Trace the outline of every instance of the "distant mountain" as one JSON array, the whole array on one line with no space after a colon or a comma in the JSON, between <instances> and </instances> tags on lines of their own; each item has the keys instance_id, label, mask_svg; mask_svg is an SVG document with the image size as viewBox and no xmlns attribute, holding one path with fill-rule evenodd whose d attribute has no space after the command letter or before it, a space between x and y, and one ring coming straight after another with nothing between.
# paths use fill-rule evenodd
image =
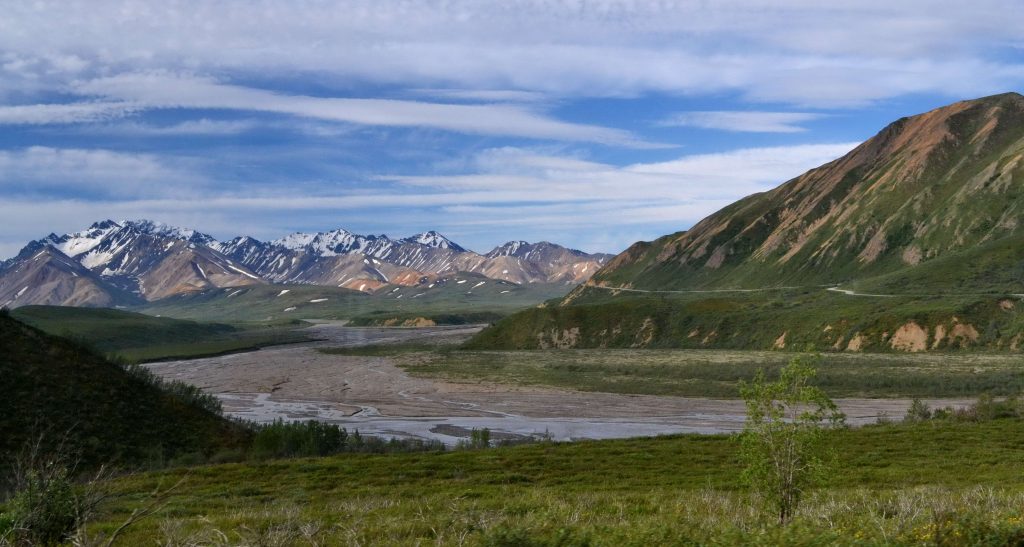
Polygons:
<instances>
[{"instance_id":1,"label":"distant mountain","mask_svg":"<svg viewBox=\"0 0 1024 547\"><path fill-rule=\"evenodd\" d=\"M102 306L126 305L210 289L269 283L322 285L372 292L386 285L419 285L455 272L469 272L516 283L582 283L612 256L599 254L591 255L548 243L524 244L535 253L501 253L497 250L523 244L507 244L486 255L471 252L433 230L402 239L359 235L341 229L314 233L295 233L267 243L245 235L223 242L197 231L146 220L122 221L104 220L78 232L62 235L53 234L29 244L14 258L0 264L0 306L15 307L31 304Z\"/></svg>"},{"instance_id":2,"label":"distant mountain","mask_svg":"<svg viewBox=\"0 0 1024 547\"><path fill-rule=\"evenodd\" d=\"M295 233L274 241L265 243L248 237L237 238L213 247L272 282L339 286L361 290L374 290L386 284L405 285L421 284L442 275L463 271L516 283L556 283L577 284L584 281L612 256L605 254L589 254L545 242L534 244L522 242L509 242L484 255L469 251L433 230L402 239L391 239L386 236L362 236L343 230L314 233ZM533 253L507 253L499 250L523 246L522 250L533 249Z\"/></svg>"}]
</instances>

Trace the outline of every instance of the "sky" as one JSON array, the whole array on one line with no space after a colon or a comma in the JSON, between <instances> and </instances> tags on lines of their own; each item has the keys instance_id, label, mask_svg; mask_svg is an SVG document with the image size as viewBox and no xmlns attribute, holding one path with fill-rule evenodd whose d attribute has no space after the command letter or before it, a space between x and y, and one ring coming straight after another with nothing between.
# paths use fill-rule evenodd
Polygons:
<instances>
[{"instance_id":1,"label":"sky","mask_svg":"<svg viewBox=\"0 0 1024 547\"><path fill-rule=\"evenodd\" d=\"M892 121L960 100L1024 89L1024 3L1019 0L783 1L523 1L441 0L144 2L0 0L0 257L13 256L28 240L83 229L96 220L145 218L197 229L223 239L245 234L268 241L296 231L346 230L399 237L436 229L467 248L484 252L507 240L550 241L593 252L619 252L631 243L682 230L740 197L771 188L848 151Z\"/></svg>"}]
</instances>

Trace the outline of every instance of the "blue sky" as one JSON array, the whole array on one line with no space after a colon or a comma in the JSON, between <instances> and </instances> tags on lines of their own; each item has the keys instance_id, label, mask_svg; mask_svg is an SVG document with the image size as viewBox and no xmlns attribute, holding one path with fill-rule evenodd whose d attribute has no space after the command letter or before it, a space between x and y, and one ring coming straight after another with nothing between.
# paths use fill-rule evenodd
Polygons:
<instances>
[{"instance_id":1,"label":"blue sky","mask_svg":"<svg viewBox=\"0 0 1024 547\"><path fill-rule=\"evenodd\" d=\"M120 2L5 2L0 31L0 257L12 256L28 239L80 229L103 218L145 218L192 227L221 238L244 234L270 240L290 232L335 229L403 236L435 228L465 246L482 252L509 239L548 240L592 251L617 252L632 242L678 231L744 195L771 187L846 152L891 121L955 101L1024 88L1024 1L857 1L841 8L810 0L691 2L542 1Z\"/></svg>"}]
</instances>

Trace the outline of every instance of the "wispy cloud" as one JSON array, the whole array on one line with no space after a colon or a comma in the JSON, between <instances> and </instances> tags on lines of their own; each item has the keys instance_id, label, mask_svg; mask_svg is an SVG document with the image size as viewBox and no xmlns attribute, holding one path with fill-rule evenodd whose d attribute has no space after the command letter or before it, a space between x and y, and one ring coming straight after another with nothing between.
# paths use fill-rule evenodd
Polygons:
<instances>
[{"instance_id":1,"label":"wispy cloud","mask_svg":"<svg viewBox=\"0 0 1024 547\"><path fill-rule=\"evenodd\" d=\"M801 124L821 118L825 115L815 113L793 112L739 111L694 111L677 113L658 123L663 126L686 126L735 132L780 133L793 133L807 131Z\"/></svg>"},{"instance_id":2,"label":"wispy cloud","mask_svg":"<svg viewBox=\"0 0 1024 547\"><path fill-rule=\"evenodd\" d=\"M43 196L56 194L108 199L112 197L127 200L142 197L190 194L195 187L205 182L205 177L181 165L187 161L168 162L165 158L150 154L126 153L108 150L84 149L70 149L36 146L23 149L6 151L0 149L0 190L5 194L5 201L19 195Z\"/></svg>"},{"instance_id":3,"label":"wispy cloud","mask_svg":"<svg viewBox=\"0 0 1024 547\"><path fill-rule=\"evenodd\" d=\"M563 122L524 106L505 104L455 104L386 99L330 98L286 94L260 89L220 83L210 78L161 72L127 74L76 82L72 88L80 95L104 98L107 105L121 105L123 109L170 109L177 108L267 112L305 118L372 126L421 127L475 134L591 142L641 148L660 146L646 142L626 131L592 125ZM91 112L90 105L99 103L77 103L68 105L37 105L21 107L19 117L41 120L53 114L53 121L71 121L65 110ZM83 120L92 121L88 116L82 115ZM0 124L4 116L0 110Z\"/></svg>"},{"instance_id":4,"label":"wispy cloud","mask_svg":"<svg viewBox=\"0 0 1024 547\"><path fill-rule=\"evenodd\" d=\"M0 125L31 125L64 124L103 121L120 118L138 111L139 107L123 101L114 102L81 102L66 104L37 104L4 106L0 105Z\"/></svg>"},{"instance_id":5,"label":"wispy cloud","mask_svg":"<svg viewBox=\"0 0 1024 547\"><path fill-rule=\"evenodd\" d=\"M868 0L840 6L803 0L657 3L513 1L500 6L472 1L396 3L362 0L302 4L301 10L288 3L204 2L193 0L160 5L108 0L18 3L6 7L0 26L0 49L10 59L0 63L0 74L24 85L68 83L69 79L150 70L189 70L204 74L256 76L310 73L343 84L353 81L410 89L517 90L565 96L636 96L648 93L691 94L734 92L751 99L799 104L855 105L910 93L935 93L968 96L1014 88L1023 80L1021 59L998 52L1024 42L1024 27L1006 22L1024 19L1024 5L1016 0L980 0L971 3L924 0ZM55 26L54 12L75 25L65 29Z\"/></svg>"},{"instance_id":6,"label":"wispy cloud","mask_svg":"<svg viewBox=\"0 0 1024 547\"><path fill-rule=\"evenodd\" d=\"M20 197L0 202L0 217L16 222L20 219L51 219L56 229L76 218L83 224L102 217L144 217L185 224L225 237L246 233L257 236L266 235L270 226L294 224L295 215L320 224L309 227L325 229L344 219L350 229L379 232L437 229L467 236L465 244L484 250L513 236L560 241L593 250L616 251L630 241L612 241L607 234L622 234L619 238L652 237L686 227L740 197L769 188L851 150L856 142L819 145L742 149L724 153L687 155L672 161L616 166L584 159L540 153L529 149L503 148L485 151L474 158L470 172L439 176L378 177L382 185L371 191L327 192L322 188L299 191L297 187L240 192L208 184L201 200L161 192L159 180L167 187L187 173L169 171L151 158L125 157L96 152L45 150L26 151L40 179L99 182L110 173L124 182L127 173L143 173L139 180L153 182L137 186L137 193L128 197L107 194L94 199L39 201ZM0 155L0 176L13 170L11 162ZM25 168L29 162L22 160L16 168Z\"/></svg>"},{"instance_id":7,"label":"wispy cloud","mask_svg":"<svg viewBox=\"0 0 1024 547\"><path fill-rule=\"evenodd\" d=\"M210 136L235 135L255 130L261 125L253 120L214 120L206 118L164 125L146 124L133 121L89 127L91 133L98 133L154 137L167 136L198 136L205 135Z\"/></svg>"},{"instance_id":8,"label":"wispy cloud","mask_svg":"<svg viewBox=\"0 0 1024 547\"><path fill-rule=\"evenodd\" d=\"M549 99L544 93L519 90L507 90L485 89L476 90L470 89L413 89L408 92L414 95L419 95L452 100L483 102L501 102L522 103L539 102Z\"/></svg>"}]
</instances>

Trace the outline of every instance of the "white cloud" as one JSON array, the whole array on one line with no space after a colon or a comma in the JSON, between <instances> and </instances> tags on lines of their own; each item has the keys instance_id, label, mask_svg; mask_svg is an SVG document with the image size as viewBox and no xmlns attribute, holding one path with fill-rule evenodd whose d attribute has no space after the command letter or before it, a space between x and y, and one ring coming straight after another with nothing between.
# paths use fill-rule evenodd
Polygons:
<instances>
[{"instance_id":1,"label":"white cloud","mask_svg":"<svg viewBox=\"0 0 1024 547\"><path fill-rule=\"evenodd\" d=\"M490 149L475 158L473 172L443 176L382 177L380 181L392 184L371 192L321 193L297 191L298 184L277 190L218 191L211 183L198 201L185 192L161 193L159 180L167 180L167 187L181 175L143 158L106 158L77 151L38 150L32 153L47 160L35 162L49 180L57 180L59 174L90 171L85 180L103 181L104 166L124 162L111 174L125 180L125 173L149 171L147 192L133 197L107 195L98 199L69 199L49 201L11 199L0 202L0 216L24 233L26 226L55 226L47 229L77 229L99 218L147 218L189 225L222 238L243 234L275 238L287 229L331 229L342 218L347 229L369 232L432 228L455 234L469 234L464 243L484 250L509 238L545 239L592 250L617 251L638 234L651 238L685 228L739 198L772 187L850 151L856 143L744 149L718 154L687 155L672 161L617 166L570 157L563 157L515 148ZM0 155L0 178L5 172L5 157ZM296 226L297 219L320 224ZM62 228L76 218L73 227Z\"/></svg>"},{"instance_id":2,"label":"white cloud","mask_svg":"<svg viewBox=\"0 0 1024 547\"><path fill-rule=\"evenodd\" d=\"M149 154L125 153L99 149L68 149L37 146L8 151L0 150L0 188L10 199L17 195L57 193L76 196L87 195L125 198L129 199L142 196L181 194L204 182L201 176L181 165L172 166L163 158Z\"/></svg>"},{"instance_id":3,"label":"white cloud","mask_svg":"<svg viewBox=\"0 0 1024 547\"><path fill-rule=\"evenodd\" d=\"M422 127L476 134L592 142L640 148L659 146L642 141L626 131L584 124L561 122L523 106L507 104L450 104L388 99L330 98L283 94L265 90L220 83L212 79L164 72L126 74L77 82L72 87L80 95L100 97L118 104L132 105L136 108L165 108L216 109L267 112L328 121L377 126ZM36 117L43 118L51 105L36 105L42 108Z\"/></svg>"},{"instance_id":4,"label":"white cloud","mask_svg":"<svg viewBox=\"0 0 1024 547\"><path fill-rule=\"evenodd\" d=\"M88 131L96 133L161 137L159 136L220 135L235 135L251 131L259 127L258 123L252 120L213 120L205 118L166 125L156 125L133 122L127 122L96 127L91 127Z\"/></svg>"},{"instance_id":5,"label":"white cloud","mask_svg":"<svg viewBox=\"0 0 1024 547\"><path fill-rule=\"evenodd\" d=\"M674 114L658 124L668 126L686 126L737 132L786 133L802 132L807 130L800 124L822 118L823 114L796 112L736 111L694 111Z\"/></svg>"},{"instance_id":6,"label":"white cloud","mask_svg":"<svg viewBox=\"0 0 1024 547\"><path fill-rule=\"evenodd\" d=\"M403 185L454 192L495 192L502 195L512 194L516 197L508 201L558 201L617 200L628 199L657 202L666 199L679 201L733 199L776 185L809 169L841 156L853 148L857 143L841 143L743 149L722 153L688 155L672 161L634 164L621 167L573 158L544 155L517 148L502 148L488 151L477 157L478 172L464 174L385 177Z\"/></svg>"},{"instance_id":7,"label":"white cloud","mask_svg":"<svg viewBox=\"0 0 1024 547\"><path fill-rule=\"evenodd\" d=\"M525 103L546 101L547 97L542 93L517 90L503 90L487 89L477 90L455 89L413 89L408 91L415 95L420 95L446 99L485 102L498 102Z\"/></svg>"},{"instance_id":8,"label":"white cloud","mask_svg":"<svg viewBox=\"0 0 1024 547\"><path fill-rule=\"evenodd\" d=\"M0 125L29 125L62 124L103 121L124 117L138 110L138 106L120 102L83 102L68 104L41 104L0 106Z\"/></svg>"},{"instance_id":9,"label":"white cloud","mask_svg":"<svg viewBox=\"0 0 1024 547\"><path fill-rule=\"evenodd\" d=\"M165 70L257 78L311 74L345 87L354 81L406 89L436 88L475 91L509 90L567 96L735 93L756 100L823 105L852 105L917 92L973 96L1019 87L1024 78L1020 59L999 53L1024 42L1024 26L1007 23L1024 19L1024 5L1018 0L979 0L969 3L947 0L866 0L842 5L805 0L729 0L711 3L595 2L520 0L498 4L468 0L392 2L361 0L303 3L300 9L288 2L201 2L197 0L160 4L119 0L71 0L60 2L21 2L6 6L0 29L0 83L8 76L24 86L67 83L70 79L149 70Z\"/></svg>"}]
</instances>

